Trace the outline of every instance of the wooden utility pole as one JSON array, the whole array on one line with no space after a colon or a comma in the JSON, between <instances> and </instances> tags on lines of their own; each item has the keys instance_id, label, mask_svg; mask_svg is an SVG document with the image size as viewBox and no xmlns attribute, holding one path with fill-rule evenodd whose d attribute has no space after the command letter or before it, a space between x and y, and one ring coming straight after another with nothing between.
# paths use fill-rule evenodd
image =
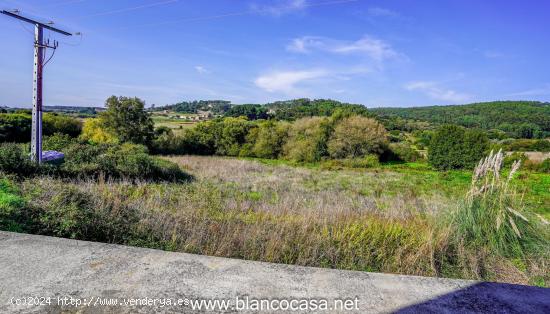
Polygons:
<instances>
[{"instance_id":1,"label":"wooden utility pole","mask_svg":"<svg viewBox=\"0 0 550 314\"><path fill-rule=\"evenodd\" d=\"M42 86L45 49L49 48L54 49L58 48L58 43L54 40L53 45L49 46L49 40L45 43L43 40L43 28L47 29L51 31L59 33L66 36L71 36L72 34L43 23L27 18L15 13L3 10L1 13L25 22L33 24L35 25L34 39L33 92L32 126L31 143L31 159L38 163L42 163L42 113L43 109L42 102Z\"/></svg>"}]
</instances>

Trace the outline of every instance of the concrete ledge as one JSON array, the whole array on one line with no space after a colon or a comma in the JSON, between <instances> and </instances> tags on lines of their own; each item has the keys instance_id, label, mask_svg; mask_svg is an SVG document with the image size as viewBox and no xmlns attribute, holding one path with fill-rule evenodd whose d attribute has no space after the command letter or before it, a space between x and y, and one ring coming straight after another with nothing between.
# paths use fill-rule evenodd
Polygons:
<instances>
[{"instance_id":1,"label":"concrete ledge","mask_svg":"<svg viewBox=\"0 0 550 314\"><path fill-rule=\"evenodd\" d=\"M504 284L347 271L283 265L160 251L156 250L24 234L0 232L0 313L56 313L60 312L99 313L174 313L197 313L190 306L180 305L175 306L121 305L122 298L162 298L194 300L199 299L236 299L234 297L254 299L325 299L331 307L335 299L357 300L358 310L348 312L366 313L407 312L459 313L550 313L550 289ZM83 305L76 307L57 301L64 300L71 303L70 298L88 302L117 297L118 305ZM21 305L21 298L34 297L52 298L49 305ZM253 310L244 311L230 310L224 312L257 313ZM281 313L285 311L264 311ZM19 300L20 305L12 304Z\"/></svg>"}]
</instances>

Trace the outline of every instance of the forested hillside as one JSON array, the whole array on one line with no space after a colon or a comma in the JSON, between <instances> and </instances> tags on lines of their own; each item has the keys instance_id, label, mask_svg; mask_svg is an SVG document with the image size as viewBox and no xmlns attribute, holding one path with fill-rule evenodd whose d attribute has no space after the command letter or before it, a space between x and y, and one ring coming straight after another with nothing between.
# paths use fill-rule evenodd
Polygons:
<instances>
[{"instance_id":1,"label":"forested hillside","mask_svg":"<svg viewBox=\"0 0 550 314\"><path fill-rule=\"evenodd\" d=\"M531 101L494 101L496 102L477 103L465 105L417 107L409 108L377 108L371 109L372 112L384 118L398 117L404 119L418 120L438 124L444 124L448 123L461 125L465 127L472 127L484 129L497 129L514 134L518 137L522 138L545 137L550 136L550 103L546 103Z\"/></svg>"},{"instance_id":2,"label":"forested hillside","mask_svg":"<svg viewBox=\"0 0 550 314\"><path fill-rule=\"evenodd\" d=\"M361 115L368 115L368 110L364 105L344 103L335 100L325 99L318 99L312 100L305 98L292 100L275 102L266 104L265 107L272 113L273 117L279 120L292 120L304 117L319 116L331 116L337 109Z\"/></svg>"},{"instance_id":3,"label":"forested hillside","mask_svg":"<svg viewBox=\"0 0 550 314\"><path fill-rule=\"evenodd\" d=\"M210 111L216 114L222 114L231 108L231 102L223 100L199 100L197 101L183 101L172 105L168 105L154 108L150 109L153 111L157 111L168 110L181 113L186 113L195 114L199 111Z\"/></svg>"},{"instance_id":4,"label":"forested hillside","mask_svg":"<svg viewBox=\"0 0 550 314\"><path fill-rule=\"evenodd\" d=\"M245 116L251 120L273 118L277 120L294 120L305 117L320 116L330 116L338 109L347 112L362 115L369 115L367 108L362 105L345 103L334 100L326 99L315 99L301 98L284 101L280 101L264 104L245 104L239 105L233 104L229 101L219 100L201 101L181 102L176 104L153 108L152 111L158 111L167 110L182 113L198 113L198 111L210 111L215 114L222 114L228 117L236 117Z\"/></svg>"}]
</instances>

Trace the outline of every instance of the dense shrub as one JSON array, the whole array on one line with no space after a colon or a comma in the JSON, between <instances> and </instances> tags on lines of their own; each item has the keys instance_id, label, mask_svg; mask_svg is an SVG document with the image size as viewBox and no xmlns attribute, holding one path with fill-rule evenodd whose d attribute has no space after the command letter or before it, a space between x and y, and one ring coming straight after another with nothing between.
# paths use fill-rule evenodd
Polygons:
<instances>
[{"instance_id":1,"label":"dense shrub","mask_svg":"<svg viewBox=\"0 0 550 314\"><path fill-rule=\"evenodd\" d=\"M282 153L283 147L287 139L290 126L289 122L278 122L271 120L265 121L259 124L256 139L252 151L254 156L262 158L278 158Z\"/></svg>"},{"instance_id":2,"label":"dense shrub","mask_svg":"<svg viewBox=\"0 0 550 314\"><path fill-rule=\"evenodd\" d=\"M476 166L479 161L487 152L489 148L489 141L484 131L476 129L467 129L464 134L461 158L462 158L463 168L472 168Z\"/></svg>"},{"instance_id":3,"label":"dense shrub","mask_svg":"<svg viewBox=\"0 0 550 314\"><path fill-rule=\"evenodd\" d=\"M27 114L12 114L2 113L0 116L0 142L25 142L30 140L31 134L31 116Z\"/></svg>"},{"instance_id":4,"label":"dense shrub","mask_svg":"<svg viewBox=\"0 0 550 314\"><path fill-rule=\"evenodd\" d=\"M216 155L234 156L238 156L242 147L246 142L247 136L250 130L254 125L242 117L238 118L229 117L222 120L219 128L220 132L215 142L216 150Z\"/></svg>"},{"instance_id":5,"label":"dense shrub","mask_svg":"<svg viewBox=\"0 0 550 314\"><path fill-rule=\"evenodd\" d=\"M176 136L170 129L169 132L164 132L155 136L155 138L152 143L151 152L155 154L184 154L187 152L183 148L182 142L183 136Z\"/></svg>"},{"instance_id":6,"label":"dense shrub","mask_svg":"<svg viewBox=\"0 0 550 314\"><path fill-rule=\"evenodd\" d=\"M44 137L43 142L43 150L47 150L62 151L69 146L78 142L78 140L69 136L70 135L59 133L52 134L54 135Z\"/></svg>"},{"instance_id":7,"label":"dense shrub","mask_svg":"<svg viewBox=\"0 0 550 314\"><path fill-rule=\"evenodd\" d=\"M22 189L27 193L45 196L42 200L20 204L16 215L12 220L17 223L18 230L39 234L112 243L128 243L129 239L136 240L140 239L145 240L152 236L139 231L137 225L139 218L135 210L127 206L123 206L115 200L99 200L98 196L78 187L76 184L57 180L40 179L39 184L35 184L36 181L30 180L22 183ZM107 192L100 195L109 195L111 191ZM43 186L44 182L48 186Z\"/></svg>"},{"instance_id":8,"label":"dense shrub","mask_svg":"<svg viewBox=\"0 0 550 314\"><path fill-rule=\"evenodd\" d=\"M21 113L6 113L0 114L0 142L28 142L31 138L32 117L30 113L23 112ZM82 123L78 120L72 117L64 115L51 113L44 113L43 118L43 135L51 135L55 133L60 133L68 135L72 137L76 137L81 133L82 127Z\"/></svg>"},{"instance_id":9,"label":"dense shrub","mask_svg":"<svg viewBox=\"0 0 550 314\"><path fill-rule=\"evenodd\" d=\"M118 139L116 135L112 132L106 128L102 120L98 118L91 118L85 120L81 137L83 140L88 141L95 144L108 143L117 143Z\"/></svg>"},{"instance_id":10,"label":"dense shrub","mask_svg":"<svg viewBox=\"0 0 550 314\"><path fill-rule=\"evenodd\" d=\"M506 140L500 141L499 145L500 144L503 150L508 151L531 151L546 152L550 152L550 141L543 139L536 140L528 139L516 139L518 140L510 139Z\"/></svg>"},{"instance_id":11,"label":"dense shrub","mask_svg":"<svg viewBox=\"0 0 550 314\"><path fill-rule=\"evenodd\" d=\"M383 154L381 158L384 160L392 161L415 162L422 159L422 155L409 144L405 142L398 143L389 143L388 151Z\"/></svg>"},{"instance_id":12,"label":"dense shrub","mask_svg":"<svg viewBox=\"0 0 550 314\"><path fill-rule=\"evenodd\" d=\"M508 135L504 131L497 129L491 129L487 131L487 135L489 139L500 140L506 139Z\"/></svg>"},{"instance_id":13,"label":"dense shrub","mask_svg":"<svg viewBox=\"0 0 550 314\"><path fill-rule=\"evenodd\" d=\"M449 169L462 168L463 166L462 157L463 141L465 130L461 127L452 125L448 125L439 128L435 133L430 143L429 150L429 162L436 168L445 170Z\"/></svg>"},{"instance_id":14,"label":"dense shrub","mask_svg":"<svg viewBox=\"0 0 550 314\"><path fill-rule=\"evenodd\" d=\"M185 147L186 153L190 154L207 155L212 155L216 153L217 149L216 144L220 136L221 130L220 131L221 126L219 122L214 120L198 123L194 128L186 130L183 135L182 143Z\"/></svg>"},{"instance_id":15,"label":"dense shrub","mask_svg":"<svg viewBox=\"0 0 550 314\"><path fill-rule=\"evenodd\" d=\"M283 152L284 158L295 161L302 162L310 162L319 161L322 157L327 155L327 144L330 131L330 122L328 118L314 117L310 118L303 118L292 123L289 132L288 139L283 148Z\"/></svg>"},{"instance_id":16,"label":"dense shrub","mask_svg":"<svg viewBox=\"0 0 550 314\"><path fill-rule=\"evenodd\" d=\"M39 233L49 234L60 237L77 238L89 238L93 231L97 226L94 216L94 212L91 199L84 193L79 191L71 186L66 186L68 187L53 197L44 210L40 210L37 216L40 224L40 228Z\"/></svg>"},{"instance_id":17,"label":"dense shrub","mask_svg":"<svg viewBox=\"0 0 550 314\"><path fill-rule=\"evenodd\" d=\"M423 130L421 131L417 131L413 132L413 137L414 135L415 140L414 144L420 149L424 149L428 147L429 146L431 141L434 134L434 131L428 130Z\"/></svg>"},{"instance_id":18,"label":"dense shrub","mask_svg":"<svg viewBox=\"0 0 550 314\"><path fill-rule=\"evenodd\" d=\"M182 171L176 164L150 156L145 146L130 144L110 144L92 145L84 143L63 143L57 135L57 147L65 153L65 162L58 166L43 164L38 166L30 160L29 156L20 145L11 143L0 143L0 171L9 174L14 174L20 176L27 176L35 174L49 174L66 178L97 178L101 176L108 178L124 178L132 180L177 181L188 180L190 177Z\"/></svg>"},{"instance_id":19,"label":"dense shrub","mask_svg":"<svg viewBox=\"0 0 550 314\"><path fill-rule=\"evenodd\" d=\"M178 181L189 179L188 175L181 171L178 166L170 162L158 159L149 155L146 147L127 143L122 145L112 144L93 145L85 144L76 144L69 147L65 153L65 161L58 169L60 175L66 177L97 177L101 175L110 178L124 178L132 180L150 180L155 181L159 180Z\"/></svg>"},{"instance_id":20,"label":"dense shrub","mask_svg":"<svg viewBox=\"0 0 550 314\"><path fill-rule=\"evenodd\" d=\"M239 105L231 107L225 114L226 117L245 117L249 120L266 119L268 118L267 109L266 107L261 105L255 104L245 104L243 105Z\"/></svg>"},{"instance_id":21,"label":"dense shrub","mask_svg":"<svg viewBox=\"0 0 550 314\"><path fill-rule=\"evenodd\" d=\"M82 131L82 122L79 120L69 116L55 113L45 113L43 116L43 135L52 135L58 133L65 134L72 137L76 137L80 135Z\"/></svg>"},{"instance_id":22,"label":"dense shrub","mask_svg":"<svg viewBox=\"0 0 550 314\"><path fill-rule=\"evenodd\" d=\"M327 144L328 152L332 158L356 158L371 154L381 155L387 145L387 133L384 127L374 119L360 116L351 116L338 121Z\"/></svg>"},{"instance_id":23,"label":"dense shrub","mask_svg":"<svg viewBox=\"0 0 550 314\"><path fill-rule=\"evenodd\" d=\"M30 160L30 156L24 149L21 145L13 143L0 143L0 171L11 174L17 174L15 175L25 176L33 173L36 171L36 167L34 163Z\"/></svg>"},{"instance_id":24,"label":"dense shrub","mask_svg":"<svg viewBox=\"0 0 550 314\"><path fill-rule=\"evenodd\" d=\"M488 139L483 132L476 130L467 130L461 127L454 125L444 125L437 129L431 140L429 148L429 163L437 169L444 170L466 168L473 168L480 159L482 158L489 147Z\"/></svg>"}]
</instances>

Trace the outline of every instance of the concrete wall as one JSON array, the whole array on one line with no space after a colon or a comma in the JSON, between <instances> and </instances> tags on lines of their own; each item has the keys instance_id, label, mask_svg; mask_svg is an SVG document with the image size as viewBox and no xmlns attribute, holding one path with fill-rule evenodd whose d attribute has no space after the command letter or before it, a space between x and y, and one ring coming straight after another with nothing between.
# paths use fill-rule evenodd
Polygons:
<instances>
[{"instance_id":1,"label":"concrete wall","mask_svg":"<svg viewBox=\"0 0 550 314\"><path fill-rule=\"evenodd\" d=\"M137 313L197 313L191 307L190 302L203 299L227 299L234 303L236 296L242 301L248 296L250 307L254 300L264 299L307 300L315 299L324 300L332 307L335 299L356 303L357 309L339 312L359 313L415 312L452 313L550 313L550 289L505 284L483 283L472 281L417 277L292 266L195 255L107 244L4 232L0 232L0 313ZM40 305L21 305L13 304L28 296L50 298L50 304ZM124 305L125 298L136 298L144 301L157 299L157 305ZM162 307L159 303L164 298L170 298L182 305ZM115 297L119 305L93 305ZM246 311L231 310L223 312L258 313L250 309ZM282 313L286 312L270 310L259 313ZM74 306L79 301L91 304ZM322 313L338 312L333 310L315 312ZM292 311L298 313L307 311Z\"/></svg>"}]
</instances>

